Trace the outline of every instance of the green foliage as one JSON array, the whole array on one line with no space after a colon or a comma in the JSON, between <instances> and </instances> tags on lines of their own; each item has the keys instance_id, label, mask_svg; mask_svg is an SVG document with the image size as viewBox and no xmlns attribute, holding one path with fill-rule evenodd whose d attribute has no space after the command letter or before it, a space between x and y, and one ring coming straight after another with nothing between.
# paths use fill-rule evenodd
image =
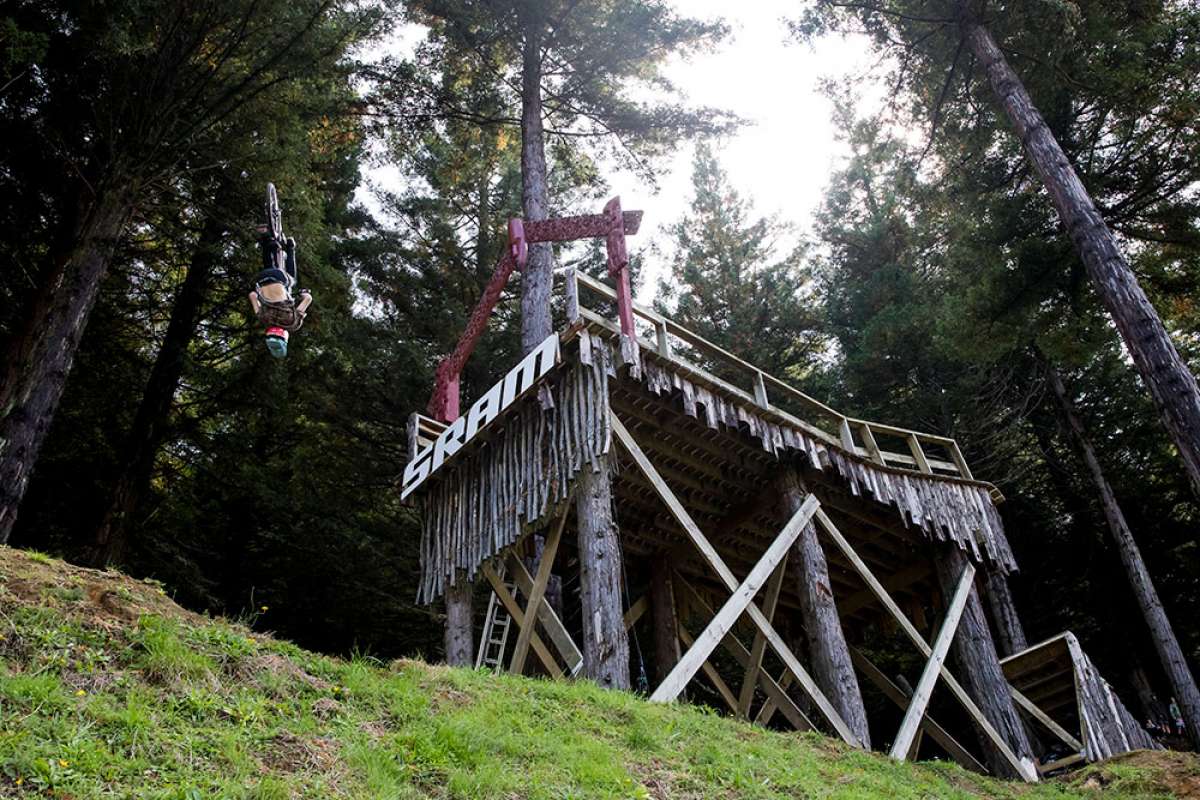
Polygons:
<instances>
[{"instance_id":1,"label":"green foliage","mask_svg":"<svg viewBox=\"0 0 1200 800\"><path fill-rule=\"evenodd\" d=\"M657 307L680 324L772 374L797 380L805 378L820 355L822 340L818 330L821 323L815 312L803 246L796 246L779 256L777 252L793 232L776 219L750 219L750 204L731 187L709 144L698 145L693 168L693 195L690 213L669 228L673 253L671 268L658 283Z\"/></svg>"}]
</instances>

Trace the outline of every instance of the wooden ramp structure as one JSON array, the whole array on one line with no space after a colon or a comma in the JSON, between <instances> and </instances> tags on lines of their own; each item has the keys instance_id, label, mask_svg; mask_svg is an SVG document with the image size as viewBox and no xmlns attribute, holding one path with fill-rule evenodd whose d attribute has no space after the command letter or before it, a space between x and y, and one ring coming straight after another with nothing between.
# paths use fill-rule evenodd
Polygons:
<instances>
[{"instance_id":1,"label":"wooden ramp structure","mask_svg":"<svg viewBox=\"0 0 1200 800\"><path fill-rule=\"evenodd\" d=\"M568 269L556 290L562 327L460 416L443 422L417 413L409 421L409 456L402 493L417 500L423 517L420 600L432 603L459 581L485 582L493 593L484 625L505 635L484 637L475 663L562 678L580 675L617 688L640 683L655 702L689 696L758 723L822 730L858 747L881 747L900 760L927 754L952 758L968 768L1036 782L1040 771L1024 725L1041 726L1059 739L1064 727L1016 690L1027 651L1000 663L983 606L1008 603L1006 592L980 591L1017 570L996 506L1000 492L973 476L955 440L844 415L633 301L604 282ZM871 659L871 644L881 637L900 636L925 665L913 688ZM862 688L894 709L869 721ZM515 638L495 615L502 611L518 628ZM930 706L952 713L954 720L934 719ZM562 592L547 596L554 575L562 580Z\"/></svg>"},{"instance_id":2,"label":"wooden ramp structure","mask_svg":"<svg viewBox=\"0 0 1200 800\"><path fill-rule=\"evenodd\" d=\"M1130 712L1097 670L1072 633L1065 632L1005 658L1001 662L1005 675L1014 690L1020 692L1037 713L1045 715L1047 725L1057 726L1056 734L1071 752L1041 765L1043 773L1085 761L1094 762L1136 749L1162 749Z\"/></svg>"}]
</instances>

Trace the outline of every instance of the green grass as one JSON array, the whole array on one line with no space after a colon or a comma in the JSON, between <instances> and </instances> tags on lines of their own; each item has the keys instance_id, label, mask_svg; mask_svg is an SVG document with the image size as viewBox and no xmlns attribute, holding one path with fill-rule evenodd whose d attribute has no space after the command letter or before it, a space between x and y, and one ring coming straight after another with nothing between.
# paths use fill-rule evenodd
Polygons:
<instances>
[{"instance_id":1,"label":"green grass","mask_svg":"<svg viewBox=\"0 0 1200 800\"><path fill-rule=\"evenodd\" d=\"M54 563L21 561L5 550L0 567L0 796L90 798L359 798L966 798L1167 797L1152 770L1125 763L1104 776L1103 790L1055 781L1032 787L983 779L949 764L901 765L879 755L858 752L815 734L782 734L751 727L693 707L655 705L628 694L602 691L593 685L503 677L406 661L384 664L363 658L348 661L319 656L222 621L207 621L173 612L153 587L114 576L131 599L157 609L119 625L88 603L88 587L65 596L28 581L15 593L4 588L15 572L37 562L49 576Z\"/></svg>"}]
</instances>

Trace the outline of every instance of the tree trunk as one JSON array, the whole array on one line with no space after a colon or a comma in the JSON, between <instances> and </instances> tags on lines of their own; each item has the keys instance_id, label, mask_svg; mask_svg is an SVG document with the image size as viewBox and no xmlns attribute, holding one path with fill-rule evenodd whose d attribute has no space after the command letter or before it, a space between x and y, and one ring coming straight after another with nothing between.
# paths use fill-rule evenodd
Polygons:
<instances>
[{"instance_id":1,"label":"tree trunk","mask_svg":"<svg viewBox=\"0 0 1200 800\"><path fill-rule=\"evenodd\" d=\"M611 514L611 479L608 469L608 460L604 457L597 472L586 466L579 472L576 489L576 507L582 612L584 672L586 676L605 688L629 690L630 686L629 666L630 658L628 635L624 625L622 607L622 557L617 528Z\"/></svg>"},{"instance_id":2,"label":"tree trunk","mask_svg":"<svg viewBox=\"0 0 1200 800\"><path fill-rule=\"evenodd\" d=\"M955 673L984 715L1019 757L1033 758L1034 754L1023 724L1012 699L987 622L977 589L972 587L957 631L953 640L953 649L960 669ZM953 542L939 545L935 553L936 570L943 597L952 598L967 562L965 554ZM977 728L979 740L990 769L997 775L1016 778L1020 777L987 736Z\"/></svg>"},{"instance_id":3,"label":"tree trunk","mask_svg":"<svg viewBox=\"0 0 1200 800\"><path fill-rule=\"evenodd\" d=\"M655 685L661 684L678 662L681 656L678 628L678 612L674 595L669 552L659 552L652 557L650 591L655 637Z\"/></svg>"},{"instance_id":4,"label":"tree trunk","mask_svg":"<svg viewBox=\"0 0 1200 800\"><path fill-rule=\"evenodd\" d=\"M1157 694L1145 669L1134 655L1134 665L1129 674L1129 680L1139 700L1143 713L1144 719L1159 726L1171 724L1168 707Z\"/></svg>"},{"instance_id":5,"label":"tree trunk","mask_svg":"<svg viewBox=\"0 0 1200 800\"><path fill-rule=\"evenodd\" d=\"M473 584L460 574L456 582L447 586L445 594L446 614L447 618L444 639L447 665L470 668L474 663L473 626Z\"/></svg>"},{"instance_id":6,"label":"tree trunk","mask_svg":"<svg viewBox=\"0 0 1200 800\"><path fill-rule=\"evenodd\" d=\"M870 734L863 700L832 592L827 563L815 526L810 522L800 534L793 546L792 556L801 579L798 587L802 625L808 644L814 680L865 748L870 749ZM808 490L795 469L787 468L778 481L784 515L788 519L799 510L808 495Z\"/></svg>"},{"instance_id":7,"label":"tree trunk","mask_svg":"<svg viewBox=\"0 0 1200 800\"><path fill-rule=\"evenodd\" d=\"M185 365L187 348L194 339L211 276L220 258L220 247L225 227L214 213L205 222L183 282L175 297L165 335L150 375L139 407L119 460L121 471L113 485L108 507L97 530L90 560L93 566L103 568L122 559L126 550L131 519L137 512L148 488L154 465L167 428L167 422Z\"/></svg>"},{"instance_id":8,"label":"tree trunk","mask_svg":"<svg viewBox=\"0 0 1200 800\"><path fill-rule=\"evenodd\" d=\"M124 187L119 191L107 191L101 184L98 197L74 234L75 243L61 271L53 271L58 285L48 287L47 303L38 304L21 339L12 347L3 373L8 376L0 407L0 545L7 542L16 520L17 512L64 389L78 347L117 242L132 211L131 191Z\"/></svg>"},{"instance_id":9,"label":"tree trunk","mask_svg":"<svg viewBox=\"0 0 1200 800\"><path fill-rule=\"evenodd\" d=\"M1097 489L1108 526L1166 675L1181 709L1192 743L1200 743L1200 693L1126 520L1098 460L1091 442L1057 371L1048 364L1046 370L1048 381L1054 392L1064 419Z\"/></svg>"},{"instance_id":10,"label":"tree trunk","mask_svg":"<svg viewBox=\"0 0 1200 800\"><path fill-rule=\"evenodd\" d=\"M540 89L541 79L541 19L534 19L527 23L523 55L522 79L521 154L523 209L525 219L531 221L546 220L549 210ZM550 301L552 282L552 252L550 243L529 244L527 262L522 273L522 353L529 353L552 332Z\"/></svg>"},{"instance_id":11,"label":"tree trunk","mask_svg":"<svg viewBox=\"0 0 1200 800\"><path fill-rule=\"evenodd\" d=\"M1197 381L1177 351L1157 313L1141 289L1116 240L1095 207L1087 191L1022 84L984 25L964 16L963 33L1022 142L1030 162L1041 177L1103 303L1110 314L1143 381L1149 389L1161 417L1184 462L1195 494L1200 497L1200 391Z\"/></svg>"},{"instance_id":12,"label":"tree trunk","mask_svg":"<svg viewBox=\"0 0 1200 800\"><path fill-rule=\"evenodd\" d=\"M985 568L986 580L986 596L996 631L998 649L1002 657L1009 656L1028 648L1027 638L1013 599L1007 576L996 568Z\"/></svg>"}]
</instances>

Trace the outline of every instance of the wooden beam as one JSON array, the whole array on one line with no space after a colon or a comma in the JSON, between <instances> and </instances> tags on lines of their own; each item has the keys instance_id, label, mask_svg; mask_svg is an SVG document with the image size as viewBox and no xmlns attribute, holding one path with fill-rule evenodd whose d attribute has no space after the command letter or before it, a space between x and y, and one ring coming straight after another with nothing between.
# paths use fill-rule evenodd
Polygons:
<instances>
[{"instance_id":1,"label":"wooden beam","mask_svg":"<svg viewBox=\"0 0 1200 800\"><path fill-rule=\"evenodd\" d=\"M576 674L582 666L583 659L582 654L556 613L544 597L537 608L538 618L553 644L563 659L572 675ZM533 579L521 559L510 553L507 562L509 573L522 593L528 597L532 593Z\"/></svg>"},{"instance_id":2,"label":"wooden beam","mask_svg":"<svg viewBox=\"0 0 1200 800\"><path fill-rule=\"evenodd\" d=\"M484 562L481 566L481 570L499 599L518 626L523 628L525 623L525 617L524 613L510 593L504 583L489 562ZM536 632L531 635L531 644L535 653L550 673L553 678L563 678L563 672Z\"/></svg>"},{"instance_id":3,"label":"wooden beam","mask_svg":"<svg viewBox=\"0 0 1200 800\"><path fill-rule=\"evenodd\" d=\"M968 563L964 569L940 630L913 694L890 752L891 758L902 761L906 760L924 714L963 613L975 574L975 567Z\"/></svg>"},{"instance_id":4,"label":"wooden beam","mask_svg":"<svg viewBox=\"0 0 1200 800\"><path fill-rule=\"evenodd\" d=\"M765 638L760 631L756 631L750 653L750 663L747 665L738 699L737 715L742 718L748 718L766 645ZM764 601L763 612L769 621L773 621L787 566L787 552L783 557L771 578Z\"/></svg>"},{"instance_id":5,"label":"wooden beam","mask_svg":"<svg viewBox=\"0 0 1200 800\"><path fill-rule=\"evenodd\" d=\"M932 469L921 446L920 442L916 435L909 435L907 438L908 445L918 469L922 472L928 474L932 474Z\"/></svg>"},{"instance_id":6,"label":"wooden beam","mask_svg":"<svg viewBox=\"0 0 1200 800\"><path fill-rule=\"evenodd\" d=\"M1072 735L1065 729L1051 718L1021 692L1010 686L1012 697L1017 706L1043 725L1075 751L1083 751L1084 747L1081 741Z\"/></svg>"},{"instance_id":7,"label":"wooden beam","mask_svg":"<svg viewBox=\"0 0 1200 800\"><path fill-rule=\"evenodd\" d=\"M815 730L815 726L787 694L784 690L794 679L793 674L785 669L783 678L777 682L764 670L759 670L758 677L760 686L767 695L768 701L782 713L797 730ZM750 652L732 634L725 637L722 644L743 668L749 665ZM679 585L686 589L693 605L702 613L713 614L713 610L695 588L676 571L675 576Z\"/></svg>"},{"instance_id":8,"label":"wooden beam","mask_svg":"<svg viewBox=\"0 0 1200 800\"><path fill-rule=\"evenodd\" d=\"M860 575L899 624L904 632L923 655L928 658L932 651L922 636L904 615L891 597L823 511L819 509L816 516L825 531L854 566ZM946 668L942 666L939 673L947 686L967 711L970 716L1002 755L1009 765L1028 782L1037 782L1038 778L1036 770L1031 763L1019 758L982 712L976 703Z\"/></svg>"},{"instance_id":9,"label":"wooden beam","mask_svg":"<svg viewBox=\"0 0 1200 800\"><path fill-rule=\"evenodd\" d=\"M1085 756L1081 753L1075 753L1075 754L1038 766L1039 773L1043 775L1058 769L1065 768L1076 764L1084 760Z\"/></svg>"},{"instance_id":10,"label":"wooden beam","mask_svg":"<svg viewBox=\"0 0 1200 800\"><path fill-rule=\"evenodd\" d=\"M737 580L674 494L662 479L639 446L614 413L611 420L613 431L618 441L634 460L639 469L651 480L667 508L708 563L718 575L728 591L733 592L739 587ZM794 673L802 688L811 698L844 741L857 747L861 746L842 718L755 604L750 603L747 610L752 620L764 633L768 642L790 671Z\"/></svg>"},{"instance_id":11,"label":"wooden beam","mask_svg":"<svg viewBox=\"0 0 1200 800\"><path fill-rule=\"evenodd\" d=\"M730 688L717 671L706 659L701 665L701 669L712 683L732 713L737 713L737 701ZM679 640L685 648L691 649L694 645L694 639L683 626L678 625Z\"/></svg>"},{"instance_id":12,"label":"wooden beam","mask_svg":"<svg viewBox=\"0 0 1200 800\"><path fill-rule=\"evenodd\" d=\"M921 720L921 729L937 742L955 761L965 768L981 774L988 774L987 768L940 725L926 714ZM851 654L857 668L887 697L902 709L907 709L910 696L896 684L860 651L852 648Z\"/></svg>"},{"instance_id":13,"label":"wooden beam","mask_svg":"<svg viewBox=\"0 0 1200 800\"><path fill-rule=\"evenodd\" d=\"M668 676L651 695L650 700L656 702L668 702L674 700L730 630L782 561L786 558L787 552L820 506L814 495L810 495L783 528L779 535L742 583L735 590L697 639L697 643L686 652Z\"/></svg>"},{"instance_id":14,"label":"wooden beam","mask_svg":"<svg viewBox=\"0 0 1200 800\"><path fill-rule=\"evenodd\" d=\"M633 627L648 610L650 604L648 595L643 595L623 614L623 621L627 630Z\"/></svg>"},{"instance_id":15,"label":"wooden beam","mask_svg":"<svg viewBox=\"0 0 1200 800\"><path fill-rule=\"evenodd\" d=\"M567 518L570 503L563 503L563 509L556 524L545 542L538 569L530 591L527 595L528 600L525 611L526 618L530 620L528 625L521 626L510 664L509 671L515 674L522 674L530 643L538 617L537 612L545 595L545 591L552 573L554 562ZM532 610L533 616L529 618Z\"/></svg>"}]
</instances>

